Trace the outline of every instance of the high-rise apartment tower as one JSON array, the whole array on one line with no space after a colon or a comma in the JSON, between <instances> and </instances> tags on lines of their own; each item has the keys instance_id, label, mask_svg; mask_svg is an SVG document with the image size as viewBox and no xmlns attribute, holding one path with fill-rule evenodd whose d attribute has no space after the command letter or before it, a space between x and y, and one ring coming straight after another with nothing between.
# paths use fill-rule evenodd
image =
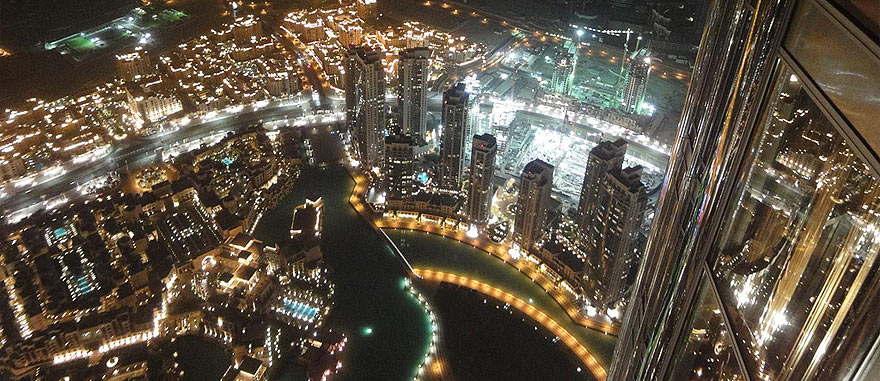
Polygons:
<instances>
[{"instance_id":1,"label":"high-rise apartment tower","mask_svg":"<svg viewBox=\"0 0 880 381\"><path fill-rule=\"evenodd\" d=\"M496 140L494 136L490 134L483 134L473 136L471 155L470 176L470 182L468 195L467 214L470 220L477 224L485 224L488 220L492 195L492 181L494 174L494 168L497 149Z\"/></svg>"}]
</instances>

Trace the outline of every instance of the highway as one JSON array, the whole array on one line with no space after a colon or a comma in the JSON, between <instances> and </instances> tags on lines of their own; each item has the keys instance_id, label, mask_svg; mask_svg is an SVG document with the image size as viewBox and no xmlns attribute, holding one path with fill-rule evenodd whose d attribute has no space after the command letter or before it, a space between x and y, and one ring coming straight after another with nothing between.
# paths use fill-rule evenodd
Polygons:
<instances>
[{"instance_id":1,"label":"highway","mask_svg":"<svg viewBox=\"0 0 880 381\"><path fill-rule=\"evenodd\" d=\"M65 172L56 177L32 185L26 184L18 186L10 182L0 189L3 194L0 205L5 220L14 219L21 214L30 214L44 207L49 200L65 195L70 199L77 197L75 187L97 177L102 176L114 171L124 171L128 168L137 168L159 160L162 151L178 143L182 143L203 138L218 132L229 132L258 123L302 117L310 109L302 103L239 113L199 123L191 123L183 128L163 134L146 137L131 136L116 145L109 154L94 161L76 164L70 163L64 164ZM319 122L308 125L322 124Z\"/></svg>"},{"instance_id":2,"label":"highway","mask_svg":"<svg viewBox=\"0 0 880 381\"><path fill-rule=\"evenodd\" d=\"M108 154L93 161L76 164L70 163L63 164L64 172L53 178L40 180L32 184L23 181L11 182L0 188L0 209L6 222L14 221L22 216L33 213L64 197L69 200L79 197L76 191L77 186L114 171L127 172L129 168L138 168L159 160L163 151L177 144L199 139L220 132L229 132L258 123L307 117L298 124L321 125L321 115L315 115L307 99L294 104L276 105L255 110L251 107L244 108L240 111L205 121L191 122L180 128L169 132L146 137L131 136L116 144ZM655 165L659 168L665 168L669 156L650 147L633 141L634 155ZM532 106L525 106L517 112L529 119L551 124L562 123L558 115L549 115ZM324 94L320 109L342 110L343 99ZM431 94L428 103L429 112L439 118L442 100L439 94ZM591 125L584 124L581 116L571 115L577 130L596 133L604 132ZM393 96L386 99L393 102L397 99ZM623 136L632 141L633 136ZM336 128L344 127L339 123ZM608 138L614 135L609 133Z\"/></svg>"},{"instance_id":3,"label":"highway","mask_svg":"<svg viewBox=\"0 0 880 381\"><path fill-rule=\"evenodd\" d=\"M33 184L21 184L17 186L11 182L0 188L0 208L6 221L15 220L20 216L33 213L51 203L51 200L64 196L71 200L78 197L75 190L77 186L114 171L127 172L127 168L138 168L160 160L162 151L176 144L199 139L220 132L229 132L257 123L312 116L312 111L307 102L250 110L202 122L193 122L182 128L166 133L147 137L131 136L119 143L105 156L93 161L78 164L68 163L64 165L64 173L47 180L42 180ZM634 144L635 155L656 165L660 168L664 168L669 157L641 144ZM533 106L519 111L530 119L553 123L562 123L558 116L539 113ZM438 94L429 98L429 111L439 116L441 100ZM328 105L335 109L339 110L344 100L328 97L328 101L322 102L325 109ZM578 129L597 132L602 132L593 126L577 123ZM317 119L306 121L308 125L323 124Z\"/></svg>"}]
</instances>

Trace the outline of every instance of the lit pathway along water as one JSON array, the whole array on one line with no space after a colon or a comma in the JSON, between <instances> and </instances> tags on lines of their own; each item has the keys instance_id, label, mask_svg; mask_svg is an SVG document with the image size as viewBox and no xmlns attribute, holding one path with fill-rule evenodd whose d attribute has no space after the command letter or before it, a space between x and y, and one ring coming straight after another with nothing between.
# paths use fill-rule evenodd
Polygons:
<instances>
[{"instance_id":1,"label":"lit pathway along water","mask_svg":"<svg viewBox=\"0 0 880 381\"><path fill-rule=\"evenodd\" d=\"M459 275L497 288L515 297L531 304L558 323L575 337L596 359L601 366L608 369L616 340L615 337L575 324L555 300L529 278L511 266L483 251L449 238L422 232L394 229L385 230L411 264L418 269L426 269Z\"/></svg>"}]
</instances>

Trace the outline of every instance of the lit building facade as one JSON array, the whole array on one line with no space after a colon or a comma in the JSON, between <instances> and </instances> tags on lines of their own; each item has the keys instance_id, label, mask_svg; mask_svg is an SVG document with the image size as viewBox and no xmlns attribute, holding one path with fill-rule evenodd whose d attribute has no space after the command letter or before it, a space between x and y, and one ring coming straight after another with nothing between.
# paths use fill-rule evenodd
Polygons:
<instances>
[{"instance_id":1,"label":"lit building facade","mask_svg":"<svg viewBox=\"0 0 880 381\"><path fill-rule=\"evenodd\" d=\"M165 84L164 82L155 77L148 80L127 84L126 91L130 109L143 117L145 121L154 122L159 120L167 116L183 110L183 106L181 102Z\"/></svg>"},{"instance_id":2,"label":"lit building facade","mask_svg":"<svg viewBox=\"0 0 880 381\"><path fill-rule=\"evenodd\" d=\"M641 260L637 244L639 229L643 221L647 200L647 194L641 180L642 166L613 169L607 174L592 221L591 231L594 235L590 241L595 244L591 248L600 259L602 276L597 279L604 296L602 302L604 307L613 309L619 304L623 304L633 281L635 270Z\"/></svg>"},{"instance_id":3,"label":"lit building facade","mask_svg":"<svg viewBox=\"0 0 880 381\"><path fill-rule=\"evenodd\" d=\"M384 53L376 50L368 50L362 47L350 48L346 59L345 77L346 109L347 122L361 164L368 168L377 167L382 164L383 139L386 121L385 88L386 84L383 66Z\"/></svg>"},{"instance_id":4,"label":"lit building facade","mask_svg":"<svg viewBox=\"0 0 880 381\"><path fill-rule=\"evenodd\" d=\"M538 158L526 164L521 175L513 232L515 241L525 250L530 249L535 242L542 234L544 230L547 211L549 205L553 179L554 167Z\"/></svg>"},{"instance_id":5,"label":"lit building facade","mask_svg":"<svg viewBox=\"0 0 880 381\"><path fill-rule=\"evenodd\" d=\"M377 0L356 0L356 11L358 16L363 19L368 20L377 18L379 16Z\"/></svg>"},{"instance_id":6,"label":"lit building facade","mask_svg":"<svg viewBox=\"0 0 880 381\"><path fill-rule=\"evenodd\" d=\"M265 75L267 92L274 96L282 96L296 93L299 89L298 82L295 76L293 76L288 72L273 72Z\"/></svg>"},{"instance_id":7,"label":"lit building facade","mask_svg":"<svg viewBox=\"0 0 880 381\"><path fill-rule=\"evenodd\" d=\"M470 182L468 195L467 214L470 220L475 223L481 225L486 223L489 217L490 206L492 195L492 180L494 176L494 169L497 150L496 138L490 134L483 134L473 136L470 171Z\"/></svg>"},{"instance_id":8,"label":"lit building facade","mask_svg":"<svg viewBox=\"0 0 880 381\"><path fill-rule=\"evenodd\" d=\"M262 22L257 18L252 15L249 15L245 17L236 19L232 26L233 39L238 43L244 43L259 40L263 35L262 26Z\"/></svg>"},{"instance_id":9,"label":"lit building facade","mask_svg":"<svg viewBox=\"0 0 880 381\"><path fill-rule=\"evenodd\" d=\"M599 196L603 189L607 175L612 169L621 169L627 148L627 142L623 139L619 139L615 141L602 141L595 147L591 151L588 158L583 184L581 190L580 198L577 215L577 221L582 230L587 231L590 227L591 219Z\"/></svg>"},{"instance_id":10,"label":"lit building facade","mask_svg":"<svg viewBox=\"0 0 880 381\"><path fill-rule=\"evenodd\" d=\"M427 91L426 82L430 76L430 65L431 49L424 47L403 49L399 54L398 73L398 107L400 114L400 132L418 137L420 139L425 139L426 133L427 100Z\"/></svg>"},{"instance_id":11,"label":"lit building facade","mask_svg":"<svg viewBox=\"0 0 880 381\"><path fill-rule=\"evenodd\" d=\"M641 110L641 105L644 99L647 86L648 79L652 65L651 58L645 55L636 55L631 62L625 87L621 106L623 107L624 111L631 113L639 113Z\"/></svg>"},{"instance_id":12,"label":"lit building facade","mask_svg":"<svg viewBox=\"0 0 880 381\"><path fill-rule=\"evenodd\" d=\"M116 56L117 60L116 61L117 72L120 78L127 82L133 81L150 75L154 72L149 55L146 51L139 47L132 52Z\"/></svg>"},{"instance_id":13,"label":"lit building facade","mask_svg":"<svg viewBox=\"0 0 880 381\"><path fill-rule=\"evenodd\" d=\"M440 183L443 188L454 191L460 191L465 149L465 138L469 133L469 94L465 90L464 83L459 83L444 92L442 107L442 130L440 150Z\"/></svg>"},{"instance_id":14,"label":"lit building facade","mask_svg":"<svg viewBox=\"0 0 880 381\"><path fill-rule=\"evenodd\" d=\"M608 380L689 379L830 379L877 380L880 327L876 322L878 271L880 204L877 117L880 112L880 48L877 43L878 13L857 2L816 0L756 2L712 2L688 95L653 228L621 328Z\"/></svg>"},{"instance_id":15,"label":"lit building facade","mask_svg":"<svg viewBox=\"0 0 880 381\"><path fill-rule=\"evenodd\" d=\"M385 177L385 184L386 198L391 199L400 200L409 199L413 194L415 190L414 178L415 174L414 164L415 160L415 149L416 145L411 136L405 135L392 135L385 138L384 143L384 161L383 174Z\"/></svg>"},{"instance_id":16,"label":"lit building facade","mask_svg":"<svg viewBox=\"0 0 880 381\"><path fill-rule=\"evenodd\" d=\"M556 60L556 67L553 73L552 80L552 87L554 91L560 94L567 95L571 93L572 75L574 60L573 55L566 51L558 53Z\"/></svg>"}]
</instances>

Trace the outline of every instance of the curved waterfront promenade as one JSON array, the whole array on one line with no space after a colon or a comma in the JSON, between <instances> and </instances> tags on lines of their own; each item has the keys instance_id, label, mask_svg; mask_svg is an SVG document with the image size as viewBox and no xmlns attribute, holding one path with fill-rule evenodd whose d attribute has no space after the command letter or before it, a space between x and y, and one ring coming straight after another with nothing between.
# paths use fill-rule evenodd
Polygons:
<instances>
[{"instance_id":1,"label":"curved waterfront promenade","mask_svg":"<svg viewBox=\"0 0 880 381\"><path fill-rule=\"evenodd\" d=\"M499 259L527 276L557 301L573 321L581 325L607 334L617 336L620 327L604 319L588 317L579 312L570 292L558 286L558 282L553 279L540 269L541 264L522 259L516 260L509 254L510 246L494 242L481 235L476 237L468 237L464 231L456 229L451 229L432 224L423 223L413 219L389 219L376 214L362 200L363 195L368 189L365 176L357 174L352 174L356 182L355 188L349 200L353 207L372 224L381 229L395 229L420 231L452 239L481 250Z\"/></svg>"},{"instance_id":2,"label":"curved waterfront promenade","mask_svg":"<svg viewBox=\"0 0 880 381\"><path fill-rule=\"evenodd\" d=\"M352 172L357 185L348 200L359 214L376 227L391 229L386 233L418 277L427 274L436 282L443 273L445 279L459 280L475 286L474 290L509 304L520 303L524 307L520 310L548 330L556 334L581 361L596 379L603 380L615 343L616 328L606 321L596 321L583 318L576 321L571 318L574 306L570 301L563 303L564 290L558 289L550 278L540 270L539 265L527 260L513 260L504 246L489 241L469 238L461 231L439 228L422 230L418 233L411 231L427 225L415 223L411 224L390 224L365 204L361 197L367 190L366 177Z\"/></svg>"},{"instance_id":3,"label":"curved waterfront promenade","mask_svg":"<svg viewBox=\"0 0 880 381\"><path fill-rule=\"evenodd\" d=\"M485 283L459 275L425 269L415 268L414 271L416 275L427 281L443 282L463 286L476 291L512 306L521 312L525 314L555 335L584 363L597 380L605 380L607 375L605 369L597 360L579 341L574 335L552 318L533 305L516 297L509 293Z\"/></svg>"}]
</instances>

